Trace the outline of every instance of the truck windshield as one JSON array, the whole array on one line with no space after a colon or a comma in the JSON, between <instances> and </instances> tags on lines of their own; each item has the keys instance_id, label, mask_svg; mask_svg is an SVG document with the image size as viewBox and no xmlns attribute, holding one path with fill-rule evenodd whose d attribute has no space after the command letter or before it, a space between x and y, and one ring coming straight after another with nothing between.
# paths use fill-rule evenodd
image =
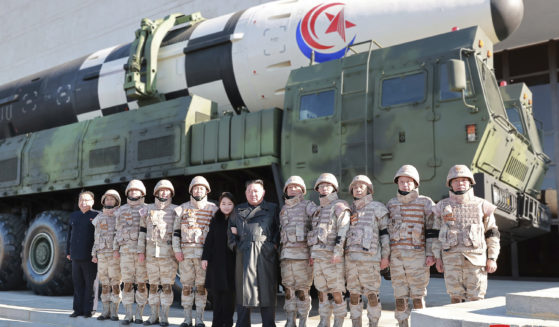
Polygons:
<instances>
[{"instance_id":1,"label":"truck windshield","mask_svg":"<svg viewBox=\"0 0 559 327\"><path fill-rule=\"evenodd\" d=\"M506 108L507 115L510 122L512 123L519 133L524 134L524 130L520 113L518 108L513 106Z\"/></svg>"},{"instance_id":2,"label":"truck windshield","mask_svg":"<svg viewBox=\"0 0 559 327\"><path fill-rule=\"evenodd\" d=\"M299 119L302 120L312 119L322 117L330 116L334 114L335 97L334 90L328 90L322 92L302 95L300 99L300 107L299 111L300 115Z\"/></svg>"},{"instance_id":3,"label":"truck windshield","mask_svg":"<svg viewBox=\"0 0 559 327\"><path fill-rule=\"evenodd\" d=\"M423 71L413 74L384 79L382 82L382 106L385 107L399 105L409 103L416 103L421 102L425 99L426 79L426 72Z\"/></svg>"},{"instance_id":4,"label":"truck windshield","mask_svg":"<svg viewBox=\"0 0 559 327\"><path fill-rule=\"evenodd\" d=\"M481 73L482 81L483 86L490 112L503 117L506 118L506 114L504 106L498 86L495 78L489 67L482 61L476 57L476 60Z\"/></svg>"}]
</instances>

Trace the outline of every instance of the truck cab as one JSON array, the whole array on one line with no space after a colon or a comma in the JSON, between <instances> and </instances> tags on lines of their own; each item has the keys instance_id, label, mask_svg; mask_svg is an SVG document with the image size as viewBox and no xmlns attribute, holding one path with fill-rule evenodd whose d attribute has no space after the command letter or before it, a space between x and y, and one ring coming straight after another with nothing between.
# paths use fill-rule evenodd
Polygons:
<instances>
[{"instance_id":1,"label":"truck cab","mask_svg":"<svg viewBox=\"0 0 559 327\"><path fill-rule=\"evenodd\" d=\"M300 175L311 185L320 172L331 172L339 178L341 196L349 200L347 187L356 174L367 174L373 181L376 199L385 202L396 195L394 174L402 164L412 164L419 170L421 179L420 192L431 197L436 201L448 196L445 180L449 168L456 164L467 164L475 174L477 184L473 192L498 206L496 215L500 230L513 232L516 238L529 237L549 231L549 217L544 206L536 200L549 160L542 149L537 128L528 105L530 94L525 85L513 85L499 89L493 73L492 43L480 28L473 27L403 44L359 53L334 61L306 67L293 71L287 83L283 122L281 162L283 176Z\"/></svg>"}]
</instances>

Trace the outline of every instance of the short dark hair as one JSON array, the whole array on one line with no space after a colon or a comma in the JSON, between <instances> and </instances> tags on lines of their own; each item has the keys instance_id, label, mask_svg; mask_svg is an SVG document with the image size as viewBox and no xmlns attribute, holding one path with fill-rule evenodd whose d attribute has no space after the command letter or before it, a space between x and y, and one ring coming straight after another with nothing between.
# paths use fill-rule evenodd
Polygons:
<instances>
[{"instance_id":1,"label":"short dark hair","mask_svg":"<svg viewBox=\"0 0 559 327\"><path fill-rule=\"evenodd\" d=\"M229 192L222 192L220 196L218 201L218 205L220 204L223 198L227 198L232 201L234 205L236 202L235 198L233 194Z\"/></svg>"},{"instance_id":2,"label":"short dark hair","mask_svg":"<svg viewBox=\"0 0 559 327\"><path fill-rule=\"evenodd\" d=\"M92 199L94 199L94 195L93 192L86 190L82 190L79 194L78 200L79 199L81 199L82 195L86 195L86 194L91 196Z\"/></svg>"},{"instance_id":3,"label":"short dark hair","mask_svg":"<svg viewBox=\"0 0 559 327\"><path fill-rule=\"evenodd\" d=\"M246 181L245 185L245 189L248 188L249 185L254 184L258 184L262 186L264 189L264 181L261 179L253 179L255 180L250 180Z\"/></svg>"}]
</instances>

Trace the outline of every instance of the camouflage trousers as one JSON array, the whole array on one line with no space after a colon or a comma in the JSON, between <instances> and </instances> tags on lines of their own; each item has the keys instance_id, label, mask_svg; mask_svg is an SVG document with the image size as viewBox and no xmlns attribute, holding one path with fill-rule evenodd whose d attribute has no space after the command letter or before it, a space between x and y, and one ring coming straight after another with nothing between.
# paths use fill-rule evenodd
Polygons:
<instances>
[{"instance_id":1,"label":"camouflage trousers","mask_svg":"<svg viewBox=\"0 0 559 327\"><path fill-rule=\"evenodd\" d=\"M146 259L147 272L150 286L148 301L151 307L161 304L163 306L168 306L172 305L173 299L172 285L174 284L178 265L174 257L158 258L154 256L147 256ZM161 285L161 291L159 288Z\"/></svg>"},{"instance_id":2,"label":"camouflage trousers","mask_svg":"<svg viewBox=\"0 0 559 327\"><path fill-rule=\"evenodd\" d=\"M377 323L380 318L382 309L379 297L379 291L381 282L380 267L380 262L374 261L357 261L351 260L346 257L346 270L347 288L350 293L350 319L361 319L362 311L361 296L364 295L368 298L367 315L370 322Z\"/></svg>"},{"instance_id":3,"label":"camouflage trousers","mask_svg":"<svg viewBox=\"0 0 559 327\"><path fill-rule=\"evenodd\" d=\"M314 259L313 274L314 284L319 293L319 315L323 318L329 319L332 314L337 318L342 318L346 316L347 312L346 302L343 299L342 293L346 290L345 289L344 260L337 264L333 264L328 260L320 259ZM333 301L328 298L328 293L332 294Z\"/></svg>"},{"instance_id":4,"label":"camouflage trousers","mask_svg":"<svg viewBox=\"0 0 559 327\"><path fill-rule=\"evenodd\" d=\"M286 291L284 310L288 313L293 313L298 312L301 317L307 317L311 308L311 299L309 293L313 278L312 273L312 268L309 264L309 260L293 259L283 259L280 264L281 268L281 273L282 283Z\"/></svg>"},{"instance_id":5,"label":"camouflage trousers","mask_svg":"<svg viewBox=\"0 0 559 327\"><path fill-rule=\"evenodd\" d=\"M134 303L134 298L139 305L146 305L148 296L147 291L147 270L145 261L142 263L139 262L137 253L120 252L120 263L122 278L124 284L124 288L122 294L122 303L125 305ZM137 283L137 289L135 292L132 284Z\"/></svg>"},{"instance_id":6,"label":"camouflage trousers","mask_svg":"<svg viewBox=\"0 0 559 327\"><path fill-rule=\"evenodd\" d=\"M407 320L410 315L409 299L412 299L414 308L420 308L424 307L424 298L427 292L426 289L429 282L429 267L425 265L425 251L422 249L405 249L391 248L390 263L391 280L394 291L394 296L396 300L395 317L398 321Z\"/></svg>"},{"instance_id":7,"label":"camouflage trousers","mask_svg":"<svg viewBox=\"0 0 559 327\"><path fill-rule=\"evenodd\" d=\"M109 302L120 303L120 288L121 276L119 259L113 258L113 252L112 252L101 253L97 253L97 258L98 278L102 286L102 290L100 298L102 302Z\"/></svg>"},{"instance_id":8,"label":"camouflage trousers","mask_svg":"<svg viewBox=\"0 0 559 327\"><path fill-rule=\"evenodd\" d=\"M464 300L473 301L483 299L486 293L487 287L487 273L484 266L475 266L461 253L450 253L442 251L442 257L444 268L444 276L447 293L450 295L452 303L464 301Z\"/></svg>"},{"instance_id":9,"label":"camouflage trousers","mask_svg":"<svg viewBox=\"0 0 559 327\"><path fill-rule=\"evenodd\" d=\"M181 262L179 263L180 271L180 280L183 287L181 295L181 305L186 309L191 309L194 302L197 308L205 308L207 297L207 292L205 288L205 283L206 271L201 268L201 258L186 258ZM194 286L196 289L196 294L194 294Z\"/></svg>"}]
</instances>

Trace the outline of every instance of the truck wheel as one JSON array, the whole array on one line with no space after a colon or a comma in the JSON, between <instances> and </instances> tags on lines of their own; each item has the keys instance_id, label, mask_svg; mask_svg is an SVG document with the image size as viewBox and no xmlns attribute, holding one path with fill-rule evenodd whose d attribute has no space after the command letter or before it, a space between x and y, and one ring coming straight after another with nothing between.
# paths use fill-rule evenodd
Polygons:
<instances>
[{"instance_id":1,"label":"truck wheel","mask_svg":"<svg viewBox=\"0 0 559 327\"><path fill-rule=\"evenodd\" d=\"M178 303L179 307L181 304L181 298L182 288L182 284L180 281L180 273L178 270L175 278L175 282L172 289L173 289L174 297L174 303Z\"/></svg>"},{"instance_id":2,"label":"truck wheel","mask_svg":"<svg viewBox=\"0 0 559 327\"><path fill-rule=\"evenodd\" d=\"M37 216L30 225L27 231L23 242L22 265L24 276L27 282L27 287L40 295L67 295L72 293L71 268L71 264L66 258L66 243L69 217L69 213L64 211L44 211Z\"/></svg>"},{"instance_id":3,"label":"truck wheel","mask_svg":"<svg viewBox=\"0 0 559 327\"><path fill-rule=\"evenodd\" d=\"M23 286L23 282L21 264L21 256L22 242L25 230L25 221L16 215L8 214L0 214L0 291L19 289Z\"/></svg>"}]
</instances>

